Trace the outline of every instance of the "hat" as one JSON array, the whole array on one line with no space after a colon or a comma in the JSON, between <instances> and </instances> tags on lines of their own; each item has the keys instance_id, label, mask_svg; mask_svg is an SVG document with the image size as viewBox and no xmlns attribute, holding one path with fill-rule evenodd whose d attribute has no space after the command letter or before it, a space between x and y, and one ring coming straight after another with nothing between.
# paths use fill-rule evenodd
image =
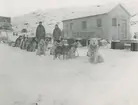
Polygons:
<instances>
[{"instance_id":1,"label":"hat","mask_svg":"<svg viewBox=\"0 0 138 105\"><path fill-rule=\"evenodd\" d=\"M41 21L38 23L42 23L42 21Z\"/></svg>"}]
</instances>

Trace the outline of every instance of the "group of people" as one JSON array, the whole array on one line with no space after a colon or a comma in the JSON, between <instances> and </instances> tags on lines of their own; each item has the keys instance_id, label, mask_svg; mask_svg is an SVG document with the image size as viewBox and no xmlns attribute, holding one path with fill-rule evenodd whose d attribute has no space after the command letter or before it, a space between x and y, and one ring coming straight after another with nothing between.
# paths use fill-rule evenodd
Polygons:
<instances>
[{"instance_id":1,"label":"group of people","mask_svg":"<svg viewBox=\"0 0 138 105\"><path fill-rule=\"evenodd\" d=\"M55 58L60 57L60 55L66 56L66 57L68 56L70 58L74 58L72 57L76 55L74 55L77 47L77 43L75 41L73 44L69 44L66 42L65 41L63 38L61 30L56 23L55 28L53 31L53 35L52 37L53 41L53 45L50 51L50 55L54 55ZM37 55L45 55L45 52L48 45L47 41L45 40L46 36L46 32L44 26L43 27L42 22L39 22L39 24L36 30L36 38L38 45L37 51Z\"/></svg>"},{"instance_id":2,"label":"group of people","mask_svg":"<svg viewBox=\"0 0 138 105\"><path fill-rule=\"evenodd\" d=\"M45 55L45 51L46 51L48 44L46 40L45 41L46 36L46 32L44 26L43 27L42 22L39 22L39 24L36 30L36 40L38 44L37 53L37 55ZM58 26L56 23L55 28L53 31L53 38L52 36L54 43L56 42L60 42L61 40L61 34L62 34L61 30Z\"/></svg>"},{"instance_id":3,"label":"group of people","mask_svg":"<svg viewBox=\"0 0 138 105\"><path fill-rule=\"evenodd\" d=\"M54 41L53 45L50 49L50 55L53 55L54 59L61 58L59 57L63 56L63 60L66 59L70 59L78 57L79 55L77 48L78 48L78 43L79 42L74 40L72 44L64 42L66 41L64 39L63 41L62 33L60 29L56 23L55 28L53 31L53 41ZM46 36L46 32L44 26L43 27L42 22L39 22L39 24L36 30L36 37L34 38L30 41L24 37L20 36L19 39L18 37L15 43L15 47L20 47L22 49L26 49L28 51L35 52L36 48L37 50L36 54L39 55L46 55L46 50L48 47L49 40L47 40ZM100 44L99 45L99 40L96 38L91 38L90 41L88 48L88 51L87 56L90 58L91 62L98 63L104 62L103 61L103 59L99 52Z\"/></svg>"},{"instance_id":4,"label":"group of people","mask_svg":"<svg viewBox=\"0 0 138 105\"><path fill-rule=\"evenodd\" d=\"M39 24L36 30L36 38L38 42L42 39L44 39L46 36L46 32L44 26L43 27L42 22L39 22ZM62 34L61 30L58 26L56 23L55 28L53 31L53 38L54 42L57 41L61 40L62 38Z\"/></svg>"},{"instance_id":5,"label":"group of people","mask_svg":"<svg viewBox=\"0 0 138 105\"><path fill-rule=\"evenodd\" d=\"M36 30L36 37L31 38L27 37L24 36L26 35L20 36L19 36L13 44L14 45L10 44L9 44L10 46L22 48L20 49L25 50L31 52L35 52L36 50L36 54L40 56L42 55L46 55L46 51L49 51L50 49L50 55L53 55L54 58L60 58L60 56L64 56L65 58L66 59L75 57L75 54L78 44L75 40L72 44L70 43L66 40L64 40L61 30L56 23L55 28L53 31L53 38L52 36L53 41L53 45L51 46L52 47L48 46L50 41L49 38L47 38L45 29L43 25L42 26L42 22L39 22L39 24Z\"/></svg>"}]
</instances>

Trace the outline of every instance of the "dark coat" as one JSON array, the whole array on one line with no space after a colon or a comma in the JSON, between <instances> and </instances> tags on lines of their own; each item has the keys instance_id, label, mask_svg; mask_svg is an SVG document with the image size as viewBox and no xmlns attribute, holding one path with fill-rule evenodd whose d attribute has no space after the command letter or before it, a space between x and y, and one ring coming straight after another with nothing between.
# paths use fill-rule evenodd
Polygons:
<instances>
[{"instance_id":1,"label":"dark coat","mask_svg":"<svg viewBox=\"0 0 138 105\"><path fill-rule=\"evenodd\" d=\"M37 29L36 30L36 37L38 41L42 38L45 38L46 36L46 34L45 29L43 25L38 25Z\"/></svg>"},{"instance_id":2,"label":"dark coat","mask_svg":"<svg viewBox=\"0 0 138 105\"><path fill-rule=\"evenodd\" d=\"M54 28L53 35L54 40L60 40L62 32L61 32L60 28L56 28L55 30Z\"/></svg>"}]
</instances>

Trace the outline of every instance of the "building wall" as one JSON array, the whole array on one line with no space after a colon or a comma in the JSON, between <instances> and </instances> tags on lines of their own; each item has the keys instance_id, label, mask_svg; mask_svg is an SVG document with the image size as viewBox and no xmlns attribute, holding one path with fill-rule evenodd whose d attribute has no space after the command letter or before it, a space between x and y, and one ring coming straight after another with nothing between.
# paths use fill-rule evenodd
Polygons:
<instances>
[{"instance_id":1,"label":"building wall","mask_svg":"<svg viewBox=\"0 0 138 105\"><path fill-rule=\"evenodd\" d=\"M119 5L120 6L115 7L110 13L109 11L108 18L108 22L107 23L109 27L108 33L110 41L111 40L118 40L127 39L131 39L130 28L130 17L126 11ZM121 23L122 19L125 20L126 20L126 25L127 23L126 28L126 32L125 37L122 33L121 35L122 31L121 33L122 21ZM117 26L112 26L112 18L116 18L117 20Z\"/></svg>"},{"instance_id":2,"label":"building wall","mask_svg":"<svg viewBox=\"0 0 138 105\"><path fill-rule=\"evenodd\" d=\"M89 17L77 19L65 21L63 22L64 36L67 37L72 37L76 36L80 37L84 36L84 38L91 37L95 37L106 38L107 36L107 32L108 28L106 22L107 24L108 19L107 21L107 15L101 15L97 16ZM101 19L102 21L102 27L97 27L97 19ZM82 22L85 21L87 22L87 29L82 29ZM73 23L72 31L70 28L70 23Z\"/></svg>"}]
</instances>

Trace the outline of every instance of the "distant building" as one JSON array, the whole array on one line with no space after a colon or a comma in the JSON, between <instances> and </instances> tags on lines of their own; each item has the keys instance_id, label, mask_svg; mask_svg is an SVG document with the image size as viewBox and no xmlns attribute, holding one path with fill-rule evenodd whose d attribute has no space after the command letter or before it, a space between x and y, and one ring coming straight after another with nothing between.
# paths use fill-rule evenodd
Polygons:
<instances>
[{"instance_id":1,"label":"distant building","mask_svg":"<svg viewBox=\"0 0 138 105\"><path fill-rule=\"evenodd\" d=\"M130 28L130 19L131 15L125 8L125 7L120 4L109 4L107 5L100 6L100 5L92 7L93 8L86 8L88 9L81 12L75 13L70 16L62 21L63 23L64 37L69 38L79 38L88 39L92 37L105 38L103 39L114 40L131 39Z\"/></svg>"},{"instance_id":2,"label":"distant building","mask_svg":"<svg viewBox=\"0 0 138 105\"><path fill-rule=\"evenodd\" d=\"M0 38L2 38L2 37L7 39L4 40L10 40L13 35L13 31L11 23L11 18L10 17L6 17L0 16Z\"/></svg>"},{"instance_id":3,"label":"distant building","mask_svg":"<svg viewBox=\"0 0 138 105\"><path fill-rule=\"evenodd\" d=\"M0 30L6 30L11 31L12 30L11 19L10 17L4 17L0 16Z\"/></svg>"}]
</instances>

